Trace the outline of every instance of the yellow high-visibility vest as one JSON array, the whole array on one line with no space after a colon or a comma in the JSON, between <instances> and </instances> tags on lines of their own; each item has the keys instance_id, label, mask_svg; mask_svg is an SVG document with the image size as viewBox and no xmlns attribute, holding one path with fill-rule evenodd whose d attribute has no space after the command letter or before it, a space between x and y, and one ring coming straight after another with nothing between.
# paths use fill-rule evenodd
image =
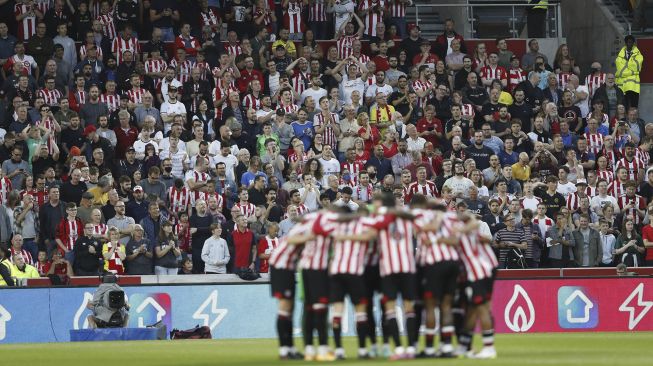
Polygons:
<instances>
[{"instance_id":1,"label":"yellow high-visibility vest","mask_svg":"<svg viewBox=\"0 0 653 366\"><path fill-rule=\"evenodd\" d=\"M631 91L636 93L640 93L640 74L643 63L643 56L637 47L633 45L631 57L626 60L626 47L624 46L620 51L615 61L616 68L615 79L617 86L624 92Z\"/></svg>"},{"instance_id":2,"label":"yellow high-visibility vest","mask_svg":"<svg viewBox=\"0 0 653 366\"><path fill-rule=\"evenodd\" d=\"M548 0L540 0L537 4L533 6L533 9L545 9L545 11L548 7Z\"/></svg>"},{"instance_id":3,"label":"yellow high-visibility vest","mask_svg":"<svg viewBox=\"0 0 653 366\"><path fill-rule=\"evenodd\" d=\"M5 259L1 261L0 262L0 266L4 266L8 269L9 273L12 273L12 265L9 260ZM0 276L0 287L5 286L7 286L7 284L5 280Z\"/></svg>"}]
</instances>

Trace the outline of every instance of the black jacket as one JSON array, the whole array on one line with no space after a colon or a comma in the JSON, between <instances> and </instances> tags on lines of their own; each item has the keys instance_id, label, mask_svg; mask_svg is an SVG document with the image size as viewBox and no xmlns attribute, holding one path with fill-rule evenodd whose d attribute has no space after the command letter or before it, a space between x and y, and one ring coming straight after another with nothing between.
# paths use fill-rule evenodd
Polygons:
<instances>
[{"instance_id":1,"label":"black jacket","mask_svg":"<svg viewBox=\"0 0 653 366\"><path fill-rule=\"evenodd\" d=\"M603 102L604 106L603 111L608 114L609 109L609 101L607 93L607 88L605 84L604 84L596 90L592 99L592 104L599 100ZM620 88L615 85L617 101L617 105L619 104L623 104L624 93ZM616 105L614 107L616 110Z\"/></svg>"}]
</instances>

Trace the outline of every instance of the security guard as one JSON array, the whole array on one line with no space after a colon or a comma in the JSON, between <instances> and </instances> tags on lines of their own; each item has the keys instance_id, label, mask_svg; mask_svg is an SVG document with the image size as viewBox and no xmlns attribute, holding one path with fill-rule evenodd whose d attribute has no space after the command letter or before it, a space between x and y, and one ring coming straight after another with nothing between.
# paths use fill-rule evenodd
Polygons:
<instances>
[{"instance_id":1,"label":"security guard","mask_svg":"<svg viewBox=\"0 0 653 366\"><path fill-rule=\"evenodd\" d=\"M527 10L527 18L528 38L542 38L546 37L546 19L548 8L548 0L529 0L529 4L534 5Z\"/></svg>"},{"instance_id":2,"label":"security guard","mask_svg":"<svg viewBox=\"0 0 653 366\"><path fill-rule=\"evenodd\" d=\"M3 246L0 246L0 287L7 286L14 286L15 284L14 280L11 276L12 269L12 265L9 259L9 252L7 248Z\"/></svg>"},{"instance_id":3,"label":"security guard","mask_svg":"<svg viewBox=\"0 0 653 366\"><path fill-rule=\"evenodd\" d=\"M635 38L631 35L627 35L624 40L625 45L619 52L615 61L616 69L615 77L617 86L624 92L624 104L627 110L632 107L637 109L640 91L640 73L643 63L643 56L635 44Z\"/></svg>"}]
</instances>

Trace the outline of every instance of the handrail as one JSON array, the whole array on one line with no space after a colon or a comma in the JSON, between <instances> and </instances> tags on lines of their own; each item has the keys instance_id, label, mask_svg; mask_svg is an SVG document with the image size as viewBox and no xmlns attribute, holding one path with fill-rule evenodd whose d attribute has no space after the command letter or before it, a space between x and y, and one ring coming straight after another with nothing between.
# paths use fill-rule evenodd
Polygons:
<instances>
[{"instance_id":1,"label":"handrail","mask_svg":"<svg viewBox=\"0 0 653 366\"><path fill-rule=\"evenodd\" d=\"M618 3L613 0L602 0L603 4L607 6L611 6L617 9L619 9L619 11L615 12L611 12L611 13L616 19L619 23L625 24L627 28L626 30L627 34L632 34L632 25L621 8L622 5Z\"/></svg>"},{"instance_id":2,"label":"handrail","mask_svg":"<svg viewBox=\"0 0 653 366\"><path fill-rule=\"evenodd\" d=\"M467 20L470 26L470 32L469 37L476 38L476 33L474 25L476 21L474 17L474 8L482 7L485 8L512 8L512 18L509 18L510 32L513 37L517 37L519 33L517 26L517 9L523 9L532 8L534 4L520 3L489 3L446 4L425 4L421 3L412 5L415 9L415 17L414 21L418 26L421 21L419 17L420 12L419 8L463 8L466 10ZM554 35L549 38L562 38L561 4L558 2L550 2L543 6L547 7L549 14L547 17L547 35ZM421 13L424 14L423 10Z\"/></svg>"}]
</instances>

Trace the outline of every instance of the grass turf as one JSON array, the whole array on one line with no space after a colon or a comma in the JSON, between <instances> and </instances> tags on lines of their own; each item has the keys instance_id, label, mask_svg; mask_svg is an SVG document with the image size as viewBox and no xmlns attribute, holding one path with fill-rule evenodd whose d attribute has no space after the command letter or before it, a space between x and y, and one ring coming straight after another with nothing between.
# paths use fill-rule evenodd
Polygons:
<instances>
[{"instance_id":1,"label":"grass turf","mask_svg":"<svg viewBox=\"0 0 653 366\"><path fill-rule=\"evenodd\" d=\"M267 365L282 364L278 359L276 341L271 339L254 339L250 340L194 340L176 341L106 342L0 345L0 358L5 365L25 364L32 365L121 365L155 366L176 365ZM625 361L629 364L648 365L653 355L650 346L653 342L653 332L643 333L567 333L545 334L509 334L497 336L496 342L499 358L494 360L413 360L390 363L401 365L431 365L435 363L450 365L470 365L474 364L491 365L618 365ZM390 362L383 360L359 361L355 359L356 352L355 338L345 338L347 353L351 359L337 362L337 365L374 364ZM300 365L309 363L286 360L283 364Z\"/></svg>"}]
</instances>

